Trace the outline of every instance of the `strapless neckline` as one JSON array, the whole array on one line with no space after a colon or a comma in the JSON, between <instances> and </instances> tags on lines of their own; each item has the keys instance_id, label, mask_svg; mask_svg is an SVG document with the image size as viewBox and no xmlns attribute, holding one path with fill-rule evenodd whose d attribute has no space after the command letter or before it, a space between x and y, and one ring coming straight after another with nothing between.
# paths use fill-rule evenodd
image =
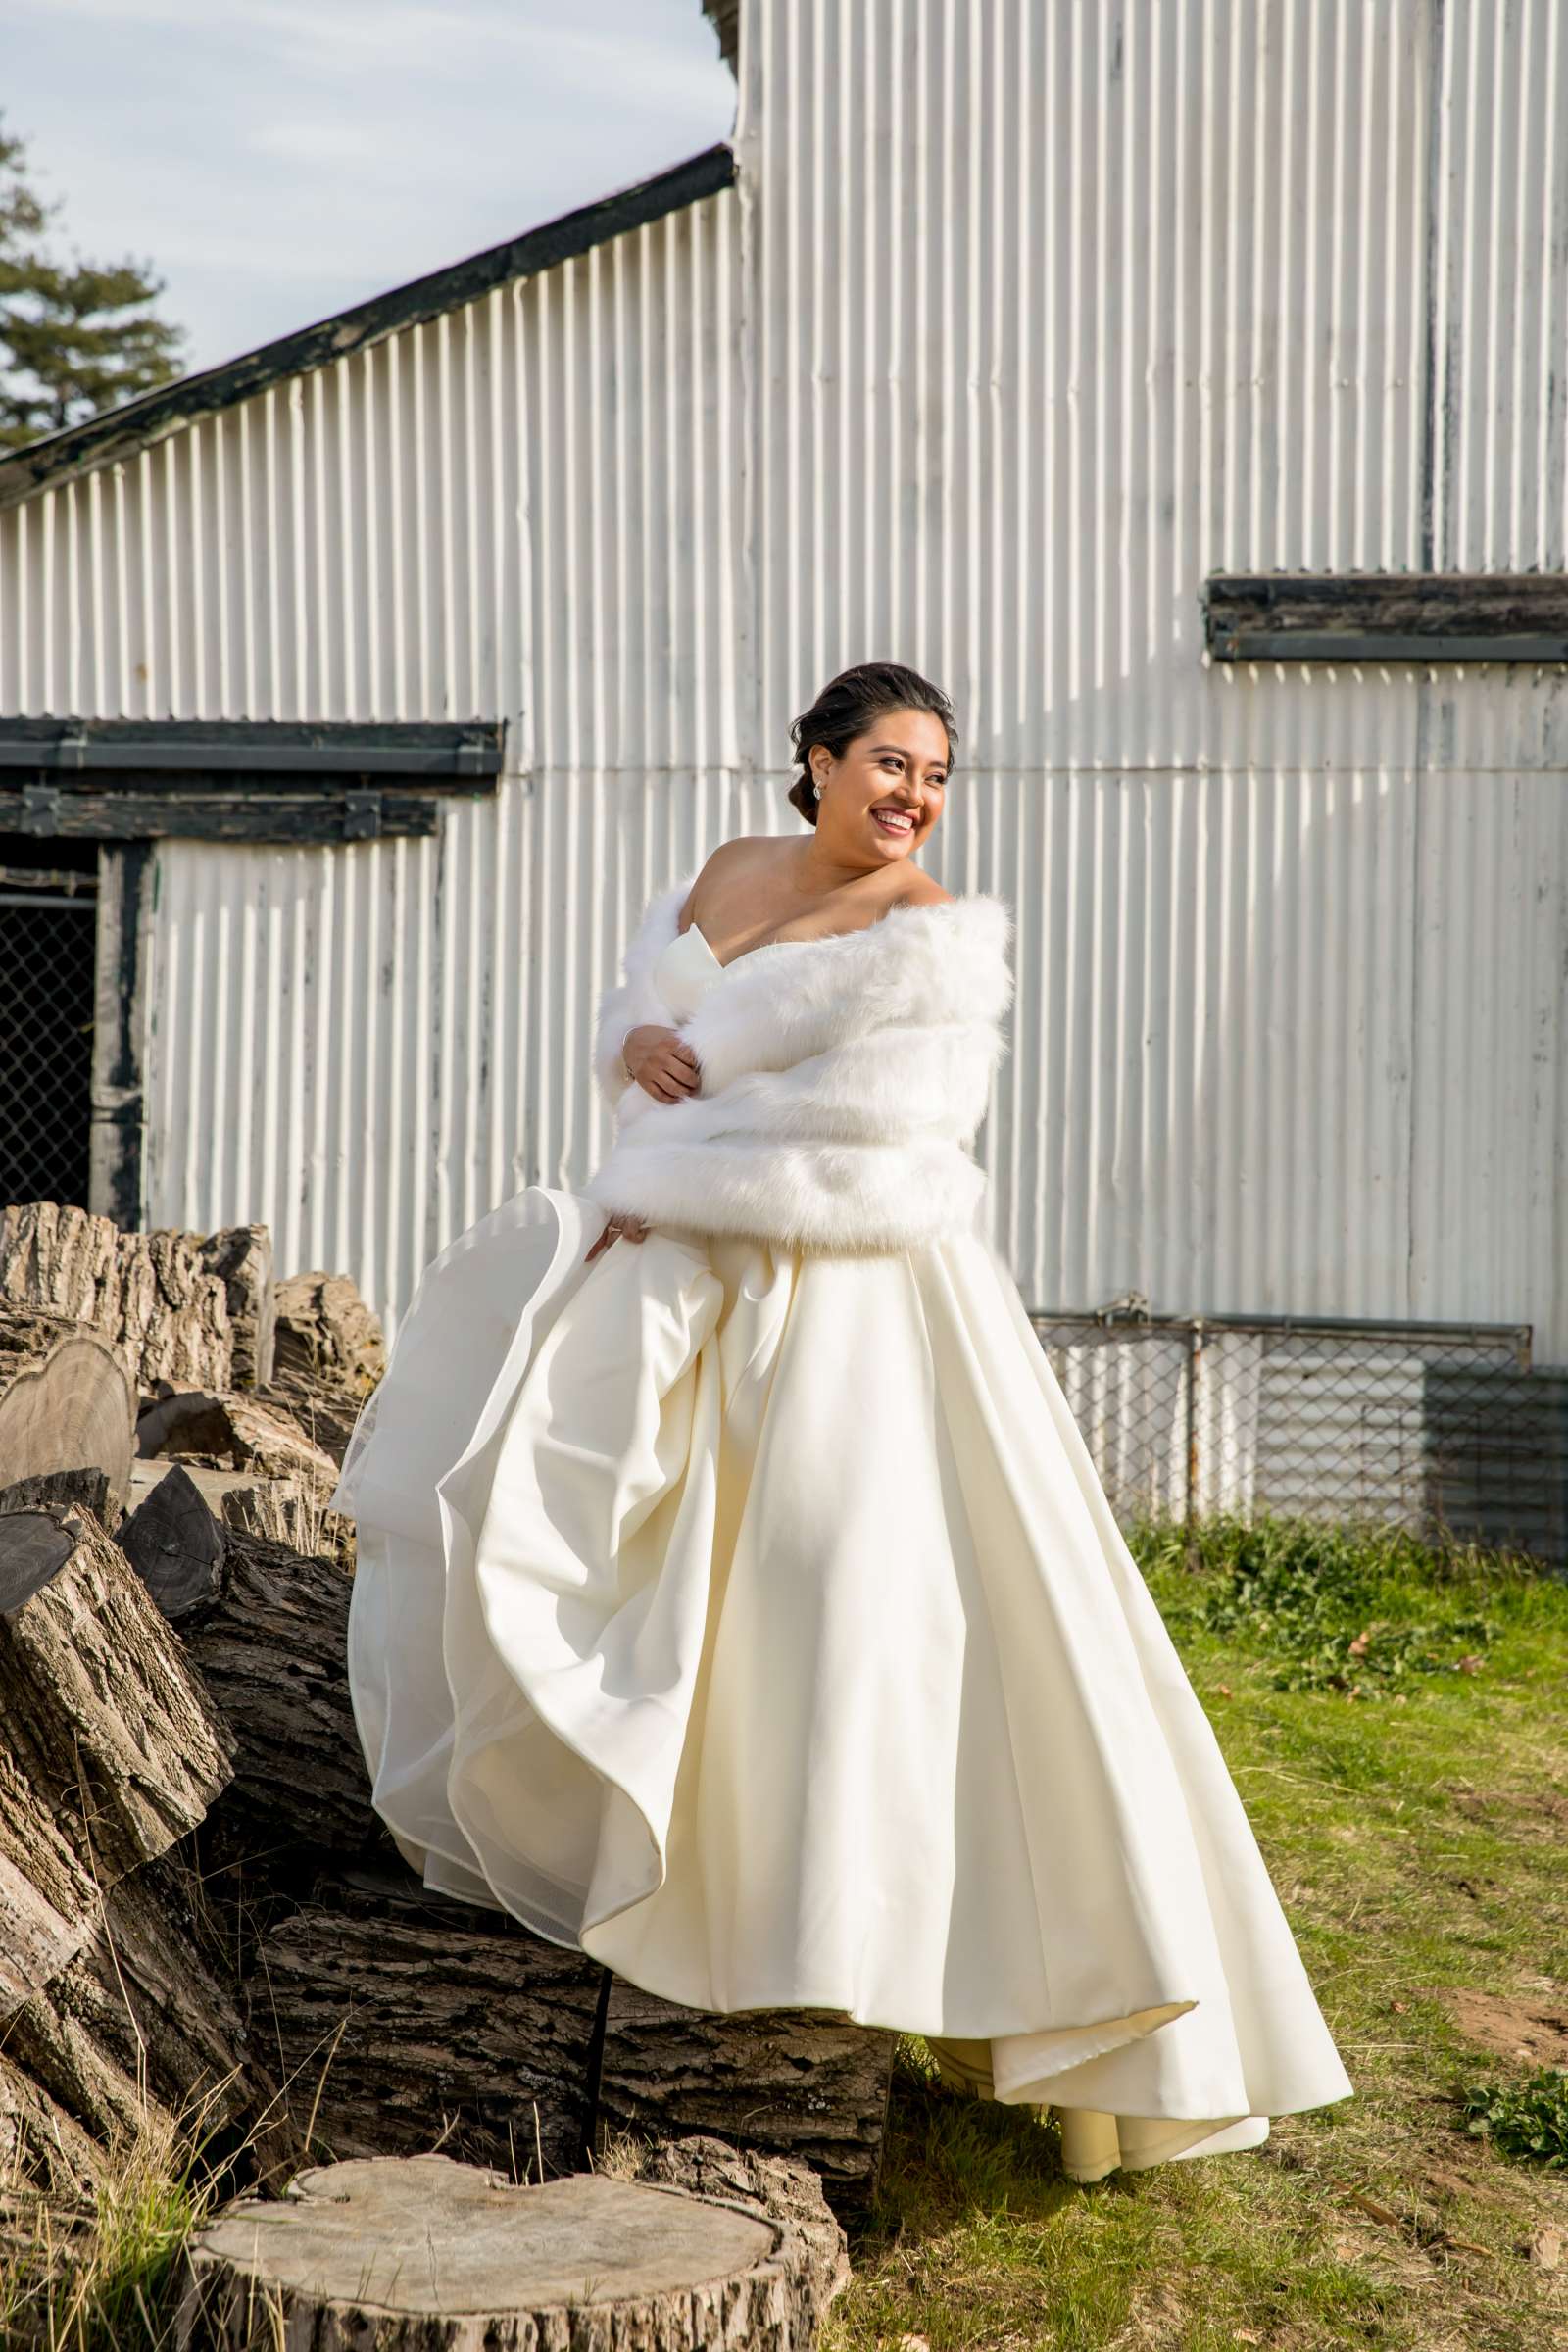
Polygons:
<instances>
[{"instance_id":1,"label":"strapless neckline","mask_svg":"<svg viewBox=\"0 0 1568 2352\"><path fill-rule=\"evenodd\" d=\"M676 932L676 941L694 935L706 951L715 972L726 972L750 956L772 949L820 945L835 939L858 936L859 930L875 927L870 925L859 927L855 931L822 934L818 939L794 940L770 939L760 942L756 948L745 951L725 961L719 958L695 919L684 932Z\"/></svg>"}]
</instances>

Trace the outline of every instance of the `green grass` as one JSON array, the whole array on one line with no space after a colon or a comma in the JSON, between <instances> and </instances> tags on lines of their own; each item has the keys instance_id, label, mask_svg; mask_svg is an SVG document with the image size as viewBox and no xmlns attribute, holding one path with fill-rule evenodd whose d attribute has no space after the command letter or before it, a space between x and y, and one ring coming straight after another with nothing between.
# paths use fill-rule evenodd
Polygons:
<instances>
[{"instance_id":1,"label":"green grass","mask_svg":"<svg viewBox=\"0 0 1568 2352\"><path fill-rule=\"evenodd\" d=\"M1194 1573L1176 1537L1149 1530L1133 1545L1217 1732L1357 2095L1313 2116L1278 2119L1263 2149L1173 2164L1079 2189L1057 2174L1053 2132L1031 2114L940 2091L913 2037L901 2043L881 2198L854 2255L856 2278L830 2314L823 2352L922 2341L931 2347L1202 2351L1250 2342L1290 2352L1340 2345L1525 2352L1568 2345L1568 2267L1548 2269L1553 2226L1568 2239L1568 2175L1509 2154L1507 2132L1472 2136L1467 2101L1490 2084L1526 2099L1521 2135L1550 2135L1537 2065L1478 2045L1437 1997L1446 1988L1476 1989L1549 2011L1568 2011L1568 1587L1481 1552L1433 1552L1396 1536L1341 1537L1304 1527L1206 1528Z\"/></svg>"},{"instance_id":2,"label":"green grass","mask_svg":"<svg viewBox=\"0 0 1568 2352\"><path fill-rule=\"evenodd\" d=\"M1442 1996L1469 1992L1540 2012L1568 2012L1568 1587L1476 1552L1433 1553L1396 1536L1341 1537L1307 1527L1206 1528L1195 1573L1170 1534L1149 1530L1134 1544L1235 1776L1357 2096L1312 2116L1280 2118L1263 2149L1168 2165L1081 2189L1060 2177L1054 2131L1030 2112L944 2092L917 2038L901 2040L880 2198L852 2249L856 2277L829 2313L822 2352L881 2347L1072 2348L1072 2352L1213 2352L1242 2343L1292 2352L1346 2345L1445 2352L1552 2352L1568 2345L1568 2267L1547 2267L1552 2229L1568 2240L1568 2173L1545 2160L1562 2140L1562 2077L1472 2036ZM155 2344L174 2252L204 2204L175 2145L129 2149L114 2192L70 2239L48 2223L26 2265L0 2261L0 2344L15 2322L51 2304L55 2352Z\"/></svg>"}]
</instances>

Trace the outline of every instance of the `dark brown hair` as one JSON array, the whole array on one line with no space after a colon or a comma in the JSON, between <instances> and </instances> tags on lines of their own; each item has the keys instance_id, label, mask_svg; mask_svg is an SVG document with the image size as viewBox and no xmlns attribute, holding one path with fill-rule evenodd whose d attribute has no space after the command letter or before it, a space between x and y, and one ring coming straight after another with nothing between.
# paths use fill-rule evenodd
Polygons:
<instances>
[{"instance_id":1,"label":"dark brown hair","mask_svg":"<svg viewBox=\"0 0 1568 2352\"><path fill-rule=\"evenodd\" d=\"M842 758L851 742L868 730L878 715L889 710L915 709L931 711L945 726L951 760L958 736L947 695L917 672L894 662L874 662L857 665L842 672L824 687L809 710L792 721L790 732L800 772L788 791L788 800L811 825L817 822L817 805L808 760L812 745L822 744L835 760Z\"/></svg>"}]
</instances>

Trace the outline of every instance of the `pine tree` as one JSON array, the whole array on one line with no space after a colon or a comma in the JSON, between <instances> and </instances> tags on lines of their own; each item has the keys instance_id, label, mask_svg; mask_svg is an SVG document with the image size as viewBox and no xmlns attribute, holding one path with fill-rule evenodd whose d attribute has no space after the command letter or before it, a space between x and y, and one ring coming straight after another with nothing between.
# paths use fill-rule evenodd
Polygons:
<instances>
[{"instance_id":1,"label":"pine tree","mask_svg":"<svg viewBox=\"0 0 1568 2352\"><path fill-rule=\"evenodd\" d=\"M61 207L41 204L25 178L25 145L0 128L0 451L17 450L47 434L84 420L178 376L182 331L155 318L150 307L165 284L132 260L107 266L77 258L67 265L51 259L43 245L52 215Z\"/></svg>"}]
</instances>

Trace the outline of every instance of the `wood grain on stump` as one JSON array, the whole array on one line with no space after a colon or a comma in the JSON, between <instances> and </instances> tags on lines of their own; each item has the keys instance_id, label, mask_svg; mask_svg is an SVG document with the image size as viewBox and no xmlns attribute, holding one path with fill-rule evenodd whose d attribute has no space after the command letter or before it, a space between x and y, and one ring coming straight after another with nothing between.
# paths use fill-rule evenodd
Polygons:
<instances>
[{"instance_id":1,"label":"wood grain on stump","mask_svg":"<svg viewBox=\"0 0 1568 2352\"><path fill-rule=\"evenodd\" d=\"M820 2301L803 2241L787 2224L678 2188L585 2174L521 2187L503 2175L429 2153L410 2158L350 2161L302 2173L281 2201L245 2200L215 2219L193 2240L176 2334L180 2352L697 2352L697 2348L788 2352L816 2343Z\"/></svg>"},{"instance_id":2,"label":"wood grain on stump","mask_svg":"<svg viewBox=\"0 0 1568 2352\"><path fill-rule=\"evenodd\" d=\"M7 1487L66 1470L89 1468L104 1472L116 1507L124 1500L134 1449L135 1398L128 1365L122 1351L102 1335L81 1328L61 1312L37 1307L0 1305L0 1486Z\"/></svg>"}]
</instances>

